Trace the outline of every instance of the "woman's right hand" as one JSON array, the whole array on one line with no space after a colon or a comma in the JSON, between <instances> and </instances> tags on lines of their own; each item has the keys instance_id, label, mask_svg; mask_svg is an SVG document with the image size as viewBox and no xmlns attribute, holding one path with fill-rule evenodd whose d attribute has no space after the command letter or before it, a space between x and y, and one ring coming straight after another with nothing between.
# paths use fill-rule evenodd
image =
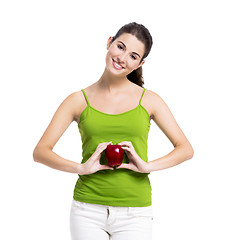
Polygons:
<instances>
[{"instance_id":1,"label":"woman's right hand","mask_svg":"<svg viewBox=\"0 0 240 240\"><path fill-rule=\"evenodd\" d=\"M95 151L91 156L85 163L81 164L82 166L82 171L81 175L86 175L94 173L100 170L104 170L108 169L113 170L113 168L109 166L100 164L100 160L102 152L106 149L108 145L112 144L112 140L111 142L108 142L100 143L97 147Z\"/></svg>"}]
</instances>

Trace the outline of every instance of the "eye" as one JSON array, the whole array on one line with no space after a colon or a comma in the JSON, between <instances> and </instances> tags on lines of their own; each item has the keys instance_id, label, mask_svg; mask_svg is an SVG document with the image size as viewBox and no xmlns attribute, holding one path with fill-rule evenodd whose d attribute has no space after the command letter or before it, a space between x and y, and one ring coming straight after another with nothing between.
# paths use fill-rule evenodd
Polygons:
<instances>
[{"instance_id":1,"label":"eye","mask_svg":"<svg viewBox=\"0 0 240 240\"><path fill-rule=\"evenodd\" d=\"M131 55L131 58L134 60L138 59L136 58L135 55Z\"/></svg>"},{"instance_id":2,"label":"eye","mask_svg":"<svg viewBox=\"0 0 240 240\"><path fill-rule=\"evenodd\" d=\"M118 43L117 47L122 50L124 48L119 44Z\"/></svg>"}]
</instances>

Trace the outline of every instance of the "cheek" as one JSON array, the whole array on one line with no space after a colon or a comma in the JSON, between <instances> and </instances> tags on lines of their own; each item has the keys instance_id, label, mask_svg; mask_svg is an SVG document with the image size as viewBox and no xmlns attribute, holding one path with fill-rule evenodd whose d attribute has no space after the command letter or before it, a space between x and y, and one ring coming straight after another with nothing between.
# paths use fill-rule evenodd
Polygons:
<instances>
[{"instance_id":1,"label":"cheek","mask_svg":"<svg viewBox=\"0 0 240 240\"><path fill-rule=\"evenodd\" d=\"M137 68L138 68L139 65L139 61L129 61L129 67L133 69L133 70Z\"/></svg>"},{"instance_id":2,"label":"cheek","mask_svg":"<svg viewBox=\"0 0 240 240\"><path fill-rule=\"evenodd\" d=\"M108 51L109 54L112 55L119 53L118 52L118 48L117 50L116 46L111 45Z\"/></svg>"},{"instance_id":3,"label":"cheek","mask_svg":"<svg viewBox=\"0 0 240 240\"><path fill-rule=\"evenodd\" d=\"M106 55L106 62L110 62L112 60L113 56L111 51L108 51Z\"/></svg>"}]
</instances>

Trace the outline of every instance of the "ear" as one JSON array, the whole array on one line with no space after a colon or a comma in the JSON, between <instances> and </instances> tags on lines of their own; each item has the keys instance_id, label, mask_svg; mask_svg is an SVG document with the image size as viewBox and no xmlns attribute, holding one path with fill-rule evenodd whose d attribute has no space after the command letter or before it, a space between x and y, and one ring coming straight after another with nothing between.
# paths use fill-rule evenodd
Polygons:
<instances>
[{"instance_id":1,"label":"ear","mask_svg":"<svg viewBox=\"0 0 240 240\"><path fill-rule=\"evenodd\" d=\"M108 38L107 45L107 49L108 51L113 41L113 37L112 36Z\"/></svg>"},{"instance_id":2,"label":"ear","mask_svg":"<svg viewBox=\"0 0 240 240\"><path fill-rule=\"evenodd\" d=\"M135 68L135 70L142 66L145 62L145 60L141 60L143 61L136 67L138 68Z\"/></svg>"}]
</instances>

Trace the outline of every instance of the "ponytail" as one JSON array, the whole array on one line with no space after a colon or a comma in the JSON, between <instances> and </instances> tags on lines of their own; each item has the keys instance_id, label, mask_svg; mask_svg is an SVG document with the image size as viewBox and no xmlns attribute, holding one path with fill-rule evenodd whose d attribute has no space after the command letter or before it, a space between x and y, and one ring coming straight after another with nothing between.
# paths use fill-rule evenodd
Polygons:
<instances>
[{"instance_id":1,"label":"ponytail","mask_svg":"<svg viewBox=\"0 0 240 240\"><path fill-rule=\"evenodd\" d=\"M142 67L139 67L139 68L133 71L129 74L127 76L128 80L129 80L134 83L142 87L143 87L144 83L142 72Z\"/></svg>"}]
</instances>

